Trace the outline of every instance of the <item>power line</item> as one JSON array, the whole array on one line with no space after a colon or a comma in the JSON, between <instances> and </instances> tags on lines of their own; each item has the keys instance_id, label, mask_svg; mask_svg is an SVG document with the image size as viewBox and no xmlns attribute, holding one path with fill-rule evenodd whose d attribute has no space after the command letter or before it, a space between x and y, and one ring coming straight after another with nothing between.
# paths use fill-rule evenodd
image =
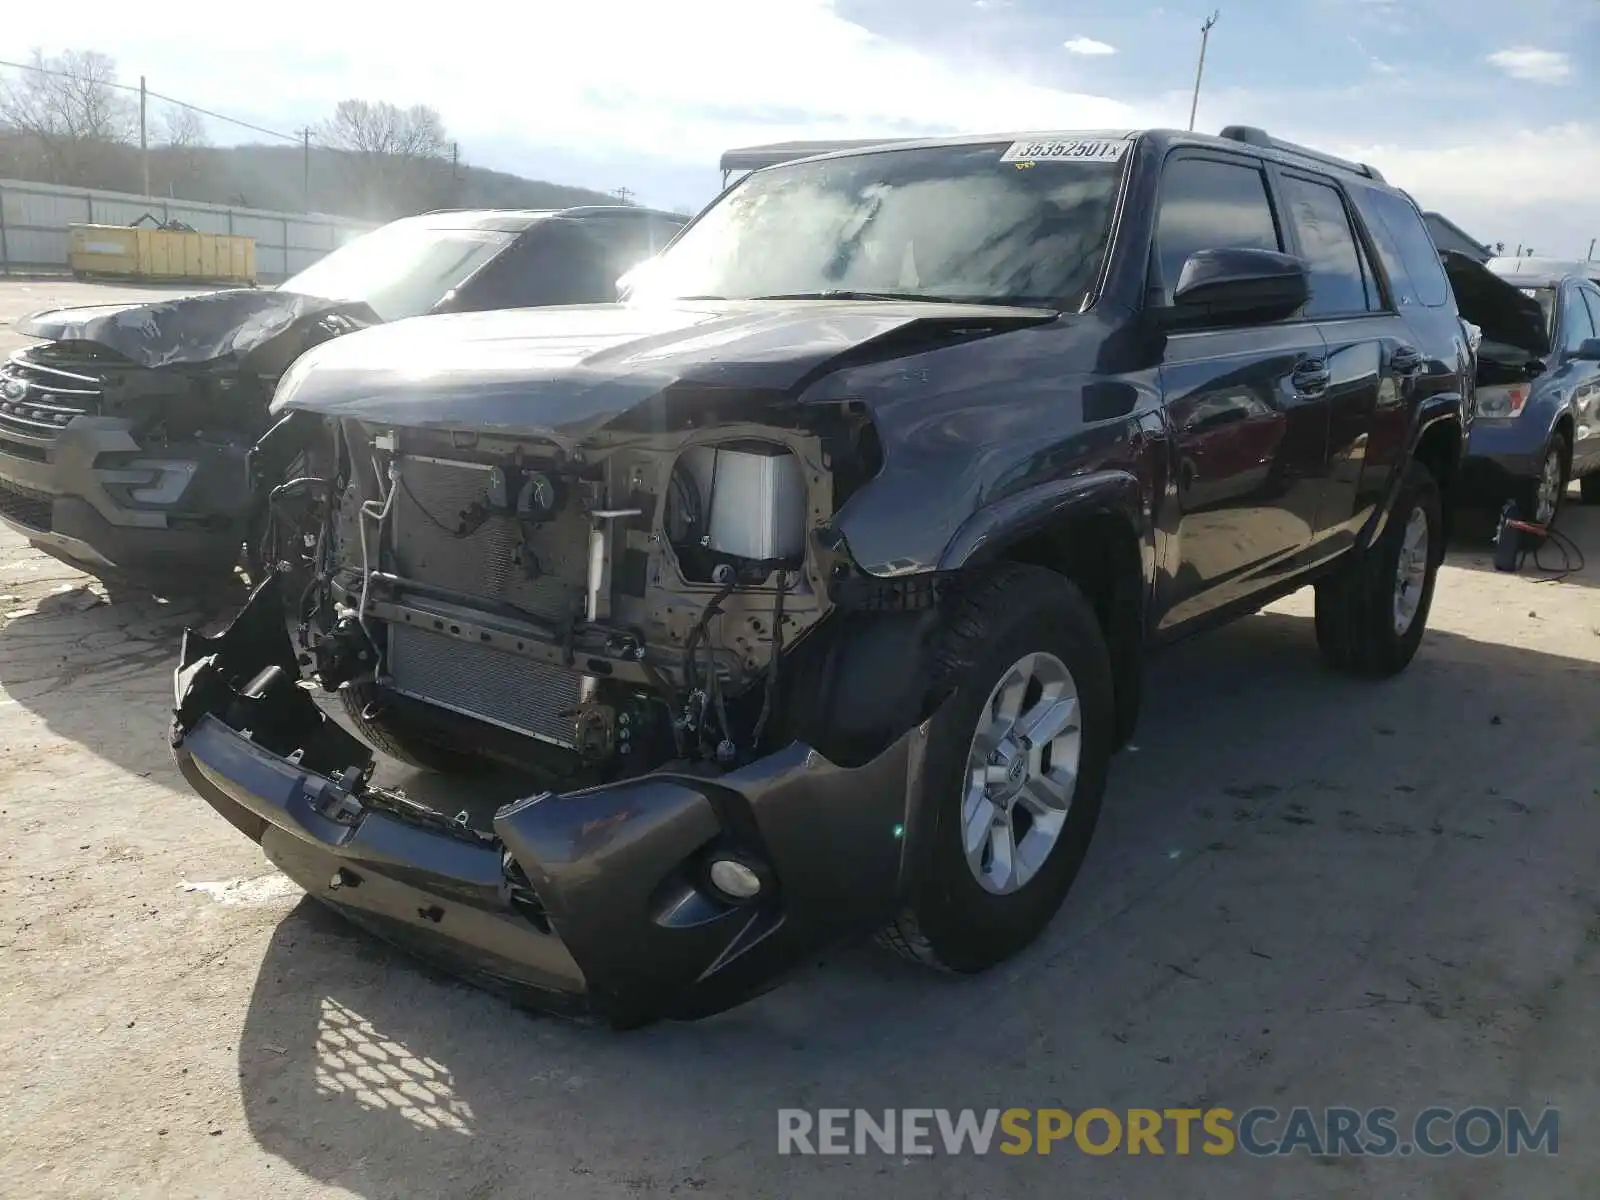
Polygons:
<instances>
[{"instance_id":1,"label":"power line","mask_svg":"<svg viewBox=\"0 0 1600 1200\"><path fill-rule=\"evenodd\" d=\"M300 135L273 130L221 114L184 101L178 100L154 91L148 91L149 96L187 109L208 117L230 123L249 130L295 143L302 141Z\"/></svg>"},{"instance_id":2,"label":"power line","mask_svg":"<svg viewBox=\"0 0 1600 1200\"><path fill-rule=\"evenodd\" d=\"M295 143L301 142L302 138L300 134L286 133L261 126L150 90L112 80L93 80L97 85L138 95L142 94L195 112L207 117L272 137ZM82 82L86 77L71 72L0 59L0 67L15 69Z\"/></svg>"}]
</instances>

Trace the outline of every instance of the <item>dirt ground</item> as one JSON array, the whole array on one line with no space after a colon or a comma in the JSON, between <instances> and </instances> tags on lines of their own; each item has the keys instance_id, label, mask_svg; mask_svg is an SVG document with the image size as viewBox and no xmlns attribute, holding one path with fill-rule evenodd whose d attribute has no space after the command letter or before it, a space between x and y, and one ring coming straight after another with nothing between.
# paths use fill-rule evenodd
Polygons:
<instances>
[{"instance_id":1,"label":"dirt ground","mask_svg":"<svg viewBox=\"0 0 1600 1200\"><path fill-rule=\"evenodd\" d=\"M375 944L305 898L181 783L164 743L176 643L184 624L219 617L229 598L198 608L145 595L117 596L0 533L0 1195L38 1197L588 1197L1079 1196L1558 1198L1600 1196L1600 1023L1600 509L1579 509L1574 496L1563 526L1588 552L1590 568L1559 582L1490 571L1485 546L1463 542L1443 570L1424 649L1404 677L1377 687L1332 677L1318 667L1305 593L1157 660L1138 737L1115 764L1104 821L1080 881L1041 945L987 977L939 979L863 946L839 949L778 992L720 1018L623 1035L526 1015ZM1560 1108L1560 1154L1513 1158L1089 1157L1070 1149L1049 1156L780 1158L777 1108L993 1107L1388 1106L1407 1116L1431 1105ZM68 284L2 284L0 322L57 298L80 303L104 291Z\"/></svg>"}]
</instances>

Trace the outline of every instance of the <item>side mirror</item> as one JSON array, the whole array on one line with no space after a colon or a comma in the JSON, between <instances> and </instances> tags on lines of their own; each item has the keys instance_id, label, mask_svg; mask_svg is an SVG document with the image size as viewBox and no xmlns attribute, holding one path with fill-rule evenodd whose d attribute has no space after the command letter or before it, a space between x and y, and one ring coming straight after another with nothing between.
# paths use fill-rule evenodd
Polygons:
<instances>
[{"instance_id":1,"label":"side mirror","mask_svg":"<svg viewBox=\"0 0 1600 1200\"><path fill-rule=\"evenodd\" d=\"M1583 340L1570 357L1575 360L1584 361L1600 362L1600 338L1591 338Z\"/></svg>"},{"instance_id":2,"label":"side mirror","mask_svg":"<svg viewBox=\"0 0 1600 1200\"><path fill-rule=\"evenodd\" d=\"M1281 253L1256 249L1204 249L1189 256L1180 273L1171 307L1163 312L1172 323L1225 325L1278 320L1290 316L1308 301L1310 293L1309 270L1301 259Z\"/></svg>"}]
</instances>

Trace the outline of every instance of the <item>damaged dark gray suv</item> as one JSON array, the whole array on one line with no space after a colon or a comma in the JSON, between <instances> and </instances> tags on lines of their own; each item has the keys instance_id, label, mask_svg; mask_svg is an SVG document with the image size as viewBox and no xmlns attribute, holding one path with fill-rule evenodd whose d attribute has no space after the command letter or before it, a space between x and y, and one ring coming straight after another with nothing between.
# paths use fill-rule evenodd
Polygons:
<instances>
[{"instance_id":1,"label":"damaged dark gray suv","mask_svg":"<svg viewBox=\"0 0 1600 1200\"><path fill-rule=\"evenodd\" d=\"M863 149L759 170L725 193L634 279L623 304L429 318L337 338L297 361L278 386L269 441L305 454L308 470L278 492L322 498L311 546L296 537L238 619L220 635L187 635L177 676L173 752L192 786L313 895L398 944L535 1007L595 1013L620 1026L722 1011L768 988L815 949L865 929L917 960L961 973L985 969L1033 941L1064 901L1095 829L1113 753L1135 727L1146 651L1315 584L1317 641L1331 666L1371 678L1400 672L1418 651L1444 543L1441 494L1454 483L1473 380L1465 327L1416 206L1372 171L1238 128L1216 137L1158 131L963 138ZM522 800L449 813L374 781L375 749L435 770L509 759L544 777ZM356 738L307 692L336 691Z\"/></svg>"}]
</instances>

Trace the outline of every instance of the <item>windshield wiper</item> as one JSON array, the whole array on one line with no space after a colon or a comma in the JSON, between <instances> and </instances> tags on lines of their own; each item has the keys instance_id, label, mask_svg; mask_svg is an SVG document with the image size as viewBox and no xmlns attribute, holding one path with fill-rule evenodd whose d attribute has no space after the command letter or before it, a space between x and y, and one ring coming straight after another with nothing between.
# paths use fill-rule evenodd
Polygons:
<instances>
[{"instance_id":1,"label":"windshield wiper","mask_svg":"<svg viewBox=\"0 0 1600 1200\"><path fill-rule=\"evenodd\" d=\"M917 302L932 303L958 303L963 302L952 298L919 293L866 291L837 289L823 291L757 295L748 299L757 300L841 300Z\"/></svg>"}]
</instances>

